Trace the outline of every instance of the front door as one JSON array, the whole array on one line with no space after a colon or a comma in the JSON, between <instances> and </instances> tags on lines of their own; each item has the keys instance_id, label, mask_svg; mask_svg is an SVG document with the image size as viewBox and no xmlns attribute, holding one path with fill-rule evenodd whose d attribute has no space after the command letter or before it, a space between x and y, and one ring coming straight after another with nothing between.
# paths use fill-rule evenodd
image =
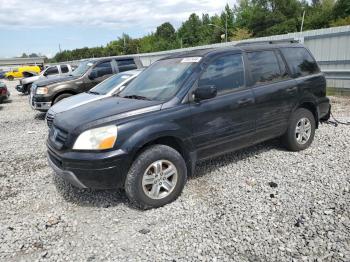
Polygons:
<instances>
[{"instance_id":1,"label":"front door","mask_svg":"<svg viewBox=\"0 0 350 262\"><path fill-rule=\"evenodd\" d=\"M216 87L218 92L215 98L210 99L191 104L192 126L193 137L192 138L198 154L198 159L202 159L237 149L250 143L250 139L254 133L255 129L254 122L255 118L254 113L254 99L252 91L245 87L245 72L243 62L242 54L236 53L214 58L208 65L198 80L198 87L211 85Z\"/></svg>"},{"instance_id":2,"label":"front door","mask_svg":"<svg viewBox=\"0 0 350 262\"><path fill-rule=\"evenodd\" d=\"M111 61L105 61L94 66L83 83L83 91L87 91L89 90L95 86L109 77L113 74L113 70L112 66Z\"/></svg>"}]
</instances>

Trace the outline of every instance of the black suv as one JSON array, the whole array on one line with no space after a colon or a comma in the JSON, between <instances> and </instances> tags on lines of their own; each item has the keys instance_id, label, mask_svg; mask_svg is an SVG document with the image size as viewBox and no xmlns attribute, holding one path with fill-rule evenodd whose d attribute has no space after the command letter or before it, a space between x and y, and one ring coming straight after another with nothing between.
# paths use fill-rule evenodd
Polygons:
<instances>
[{"instance_id":1,"label":"black suv","mask_svg":"<svg viewBox=\"0 0 350 262\"><path fill-rule=\"evenodd\" d=\"M106 79L113 74L139 68L141 68L142 64L139 58L135 57L112 57L108 58L101 58L82 61L79 65L69 76L57 77L37 81L32 84L30 100L30 104L34 110L45 112L54 104L67 97L90 90L92 88L99 83Z\"/></svg>"},{"instance_id":2,"label":"black suv","mask_svg":"<svg viewBox=\"0 0 350 262\"><path fill-rule=\"evenodd\" d=\"M143 72L118 95L80 106L65 112L56 117L47 142L49 163L56 173L80 188L109 188L124 187L127 195L131 201L141 208L159 207L176 199L183 189L188 175L193 172L197 161L219 155L280 136L288 150L297 151L305 149L313 142L315 130L321 120L326 120L330 112L329 100L326 96L326 81L310 52L301 44L257 44L220 49L199 50L162 59L156 62Z\"/></svg>"}]
</instances>

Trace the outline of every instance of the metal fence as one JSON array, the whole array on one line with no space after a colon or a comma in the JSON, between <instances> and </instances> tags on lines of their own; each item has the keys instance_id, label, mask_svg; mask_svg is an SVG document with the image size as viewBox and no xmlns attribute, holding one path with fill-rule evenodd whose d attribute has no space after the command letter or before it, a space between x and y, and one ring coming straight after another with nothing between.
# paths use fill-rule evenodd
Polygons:
<instances>
[{"instance_id":1,"label":"metal fence","mask_svg":"<svg viewBox=\"0 0 350 262\"><path fill-rule=\"evenodd\" d=\"M350 92L350 26L343 26L341 27L336 27L288 34L257 38L246 40L249 41L261 41L278 40L293 39L298 40L309 48L315 57L322 70L325 74L327 79L327 86L331 88L342 89L346 89ZM233 46L239 42L230 42L228 43L224 43L181 49L152 53L138 55L145 66L146 66L163 57L174 53L206 48L220 47Z\"/></svg>"},{"instance_id":2,"label":"metal fence","mask_svg":"<svg viewBox=\"0 0 350 262\"><path fill-rule=\"evenodd\" d=\"M344 89L350 92L350 26L343 26L341 27L337 27L301 32L250 39L240 42L251 41L261 41L278 40L293 39L298 40L306 45L311 51L320 65L321 69L325 74L327 79L327 86L331 88ZM233 42L223 43L187 48L159 52L140 54L135 54L130 56L139 57L144 66L148 66L155 61L171 54L207 48L216 48L232 46L239 42ZM75 63L78 61L72 61Z\"/></svg>"}]
</instances>

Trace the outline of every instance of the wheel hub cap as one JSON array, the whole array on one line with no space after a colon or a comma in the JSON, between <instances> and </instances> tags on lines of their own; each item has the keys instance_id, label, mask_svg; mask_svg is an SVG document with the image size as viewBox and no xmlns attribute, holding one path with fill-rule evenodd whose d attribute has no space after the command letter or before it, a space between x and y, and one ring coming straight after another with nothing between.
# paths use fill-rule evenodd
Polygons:
<instances>
[{"instance_id":1,"label":"wheel hub cap","mask_svg":"<svg viewBox=\"0 0 350 262\"><path fill-rule=\"evenodd\" d=\"M161 199L167 197L174 189L176 185L178 177L178 173L176 168L174 164L167 160L160 160L151 164L146 170L143 176L142 183L142 187L145 194L149 197L153 199Z\"/></svg>"},{"instance_id":2,"label":"wheel hub cap","mask_svg":"<svg viewBox=\"0 0 350 262\"><path fill-rule=\"evenodd\" d=\"M304 144L308 142L310 138L311 134L311 123L309 119L307 118L303 118L298 121L296 126L295 133L296 139L299 144Z\"/></svg>"}]
</instances>

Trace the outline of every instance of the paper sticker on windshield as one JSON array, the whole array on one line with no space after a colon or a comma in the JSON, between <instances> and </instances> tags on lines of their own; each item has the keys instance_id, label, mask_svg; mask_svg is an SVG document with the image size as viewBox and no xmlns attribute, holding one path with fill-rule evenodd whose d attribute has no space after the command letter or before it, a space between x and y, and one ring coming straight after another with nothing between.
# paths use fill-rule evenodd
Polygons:
<instances>
[{"instance_id":1,"label":"paper sticker on windshield","mask_svg":"<svg viewBox=\"0 0 350 262\"><path fill-rule=\"evenodd\" d=\"M201 59L201 57L188 57L183 59L182 58L181 63L198 63Z\"/></svg>"},{"instance_id":2,"label":"paper sticker on windshield","mask_svg":"<svg viewBox=\"0 0 350 262\"><path fill-rule=\"evenodd\" d=\"M87 65L90 67L91 66L93 66L93 63L89 62Z\"/></svg>"},{"instance_id":3,"label":"paper sticker on windshield","mask_svg":"<svg viewBox=\"0 0 350 262\"><path fill-rule=\"evenodd\" d=\"M129 75L125 75L121 76L122 79L126 79L130 77Z\"/></svg>"}]
</instances>

